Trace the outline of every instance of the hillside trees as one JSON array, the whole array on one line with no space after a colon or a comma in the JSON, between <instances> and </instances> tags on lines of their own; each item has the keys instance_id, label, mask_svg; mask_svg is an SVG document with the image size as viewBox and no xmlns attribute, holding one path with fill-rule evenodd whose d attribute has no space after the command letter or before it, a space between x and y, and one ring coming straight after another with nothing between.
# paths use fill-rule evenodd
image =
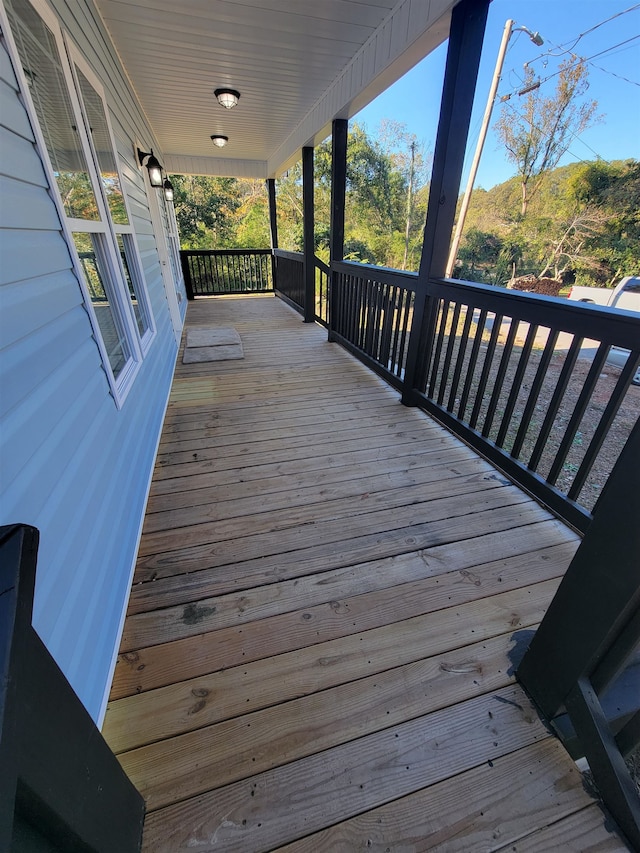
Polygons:
<instances>
[{"instance_id":1,"label":"hillside trees","mask_svg":"<svg viewBox=\"0 0 640 853\"><path fill-rule=\"evenodd\" d=\"M544 177L524 219L519 214L519 178L514 178L489 190L474 193L467 219L467 228L458 254L462 264L456 268L455 276L503 285L517 275L531 274L539 278L548 276L567 283L577 280L582 284L604 285L613 284L623 276L636 273L640 268L640 162L630 161L579 163L557 168Z\"/></svg>"}]
</instances>

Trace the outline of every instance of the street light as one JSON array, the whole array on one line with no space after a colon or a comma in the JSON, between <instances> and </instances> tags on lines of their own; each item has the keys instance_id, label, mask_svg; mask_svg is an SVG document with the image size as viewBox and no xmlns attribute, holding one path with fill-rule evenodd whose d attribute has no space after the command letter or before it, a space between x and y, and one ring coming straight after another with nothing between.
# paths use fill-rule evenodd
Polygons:
<instances>
[{"instance_id":1,"label":"street light","mask_svg":"<svg viewBox=\"0 0 640 853\"><path fill-rule=\"evenodd\" d=\"M445 275L450 278L452 274L474 183L490 120L509 40L513 32L521 31L525 32L536 46L542 46L543 40L538 32L533 32L524 26L514 27L514 20L510 19L506 21L501 42L480 132L465 191L447 263Z\"/></svg>"}]
</instances>

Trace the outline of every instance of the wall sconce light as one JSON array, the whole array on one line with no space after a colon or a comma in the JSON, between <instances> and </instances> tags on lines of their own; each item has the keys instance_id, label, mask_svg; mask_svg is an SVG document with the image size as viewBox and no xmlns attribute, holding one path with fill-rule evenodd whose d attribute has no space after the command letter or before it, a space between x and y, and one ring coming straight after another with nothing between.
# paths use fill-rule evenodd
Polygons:
<instances>
[{"instance_id":1,"label":"wall sconce light","mask_svg":"<svg viewBox=\"0 0 640 853\"><path fill-rule=\"evenodd\" d=\"M212 143L219 148L224 147L228 141L228 137L223 135L215 134L211 136Z\"/></svg>"},{"instance_id":2,"label":"wall sconce light","mask_svg":"<svg viewBox=\"0 0 640 853\"><path fill-rule=\"evenodd\" d=\"M220 88L215 90L214 94L221 106L227 109L231 109L237 105L241 94L236 90L228 88Z\"/></svg>"},{"instance_id":3,"label":"wall sconce light","mask_svg":"<svg viewBox=\"0 0 640 853\"><path fill-rule=\"evenodd\" d=\"M153 151L145 153L138 148L137 151L140 165L145 165L149 173L149 179L152 187L159 188L163 186L162 171L162 167L157 158L153 155Z\"/></svg>"},{"instance_id":4,"label":"wall sconce light","mask_svg":"<svg viewBox=\"0 0 640 853\"><path fill-rule=\"evenodd\" d=\"M164 196L167 201L174 201L174 189L172 184L167 177L163 183Z\"/></svg>"}]
</instances>

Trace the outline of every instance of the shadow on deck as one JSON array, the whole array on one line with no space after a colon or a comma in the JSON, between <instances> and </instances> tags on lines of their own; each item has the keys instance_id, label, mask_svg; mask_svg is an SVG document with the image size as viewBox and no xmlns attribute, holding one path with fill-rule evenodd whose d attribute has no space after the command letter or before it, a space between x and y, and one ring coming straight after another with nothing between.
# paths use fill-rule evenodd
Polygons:
<instances>
[{"instance_id":1,"label":"shadow on deck","mask_svg":"<svg viewBox=\"0 0 640 853\"><path fill-rule=\"evenodd\" d=\"M261 851L481 850L627 849L605 826L605 816L583 786L581 775L558 741L550 736L513 677L513 667L550 601L579 541L577 536L426 415L400 405L397 393L326 337L326 330L306 324L274 296L203 299L189 306L188 327L235 326L243 341L244 360L184 365L180 356L161 443L104 734L148 804L143 849L150 851L208 850Z\"/></svg>"}]
</instances>

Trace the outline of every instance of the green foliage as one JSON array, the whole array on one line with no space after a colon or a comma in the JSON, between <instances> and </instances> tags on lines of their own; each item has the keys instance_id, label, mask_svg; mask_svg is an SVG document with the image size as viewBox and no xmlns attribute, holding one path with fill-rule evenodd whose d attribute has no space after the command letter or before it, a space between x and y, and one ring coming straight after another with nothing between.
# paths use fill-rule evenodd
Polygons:
<instances>
[{"instance_id":1,"label":"green foliage","mask_svg":"<svg viewBox=\"0 0 640 853\"><path fill-rule=\"evenodd\" d=\"M503 287L510 279L527 274L583 284L607 285L640 270L640 163L631 160L572 164L538 173L535 194L529 196L526 217L521 212L521 176L517 176L490 190L476 190L472 196L454 275ZM347 150L347 186L345 228L345 257L356 261L402 269L405 262L405 239L408 225L407 269L418 270L428 198L428 159L415 140L400 126L387 123L379 139L372 139L363 127L351 125ZM270 245L268 204L265 183L258 180L172 176L182 248L264 248ZM290 251L303 250L303 212L301 162L276 182L279 246ZM327 140L315 148L315 253L326 262L329 256L331 168L331 140ZM77 182L70 182L67 195L80 208L89 204L90 198L78 190Z\"/></svg>"},{"instance_id":2,"label":"green foliage","mask_svg":"<svg viewBox=\"0 0 640 853\"><path fill-rule=\"evenodd\" d=\"M509 279L526 274L554 278L559 281L601 286L611 284L625 275L636 274L640 267L640 162L624 161L573 164L555 169L544 176L524 218L519 213L519 178L514 178L488 191L476 191L472 198L454 275L505 286Z\"/></svg>"},{"instance_id":3,"label":"green foliage","mask_svg":"<svg viewBox=\"0 0 640 853\"><path fill-rule=\"evenodd\" d=\"M554 95L550 97L543 97L532 67L526 66L523 91L529 91L522 105L514 107L509 99L504 101L501 115L496 125L496 129L507 151L507 156L515 165L520 177L521 199L521 215L525 217L530 201L540 188L544 175L555 168L573 139L593 123L597 102L582 100L588 88L588 70L585 62L571 56L560 64Z\"/></svg>"}]
</instances>

